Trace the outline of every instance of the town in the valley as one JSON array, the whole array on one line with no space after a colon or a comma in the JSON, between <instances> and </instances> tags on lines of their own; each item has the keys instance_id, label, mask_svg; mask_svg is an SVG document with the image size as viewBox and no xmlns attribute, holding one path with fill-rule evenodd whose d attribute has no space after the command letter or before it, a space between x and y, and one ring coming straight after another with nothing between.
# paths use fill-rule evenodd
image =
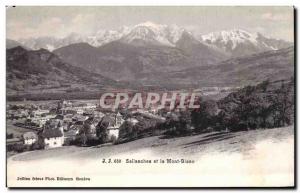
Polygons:
<instances>
[{"instance_id":1,"label":"town in the valley","mask_svg":"<svg viewBox=\"0 0 300 193\"><path fill-rule=\"evenodd\" d=\"M164 108L159 108L155 106L145 109L132 108L104 109L99 105L99 101L93 100L86 101L74 100L55 100L53 101L44 101L39 103L31 101L7 104L7 129L6 133L7 137L7 151L13 153L11 154L27 151L55 148L72 145L86 146L104 144L114 144L133 140L142 135L147 137L147 131L152 132L152 128L165 121L167 117L180 112L179 110L171 111Z\"/></svg>"}]
</instances>

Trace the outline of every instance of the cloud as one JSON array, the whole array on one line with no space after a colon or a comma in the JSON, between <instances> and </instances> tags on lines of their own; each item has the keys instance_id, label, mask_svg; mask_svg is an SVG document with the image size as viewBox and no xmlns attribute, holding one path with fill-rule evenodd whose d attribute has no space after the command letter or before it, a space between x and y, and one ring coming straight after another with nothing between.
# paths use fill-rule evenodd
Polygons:
<instances>
[{"instance_id":1,"label":"cloud","mask_svg":"<svg viewBox=\"0 0 300 193\"><path fill-rule=\"evenodd\" d=\"M262 14L261 17L262 19L272 21L291 21L293 17L293 15L291 14L276 14L269 12Z\"/></svg>"},{"instance_id":2,"label":"cloud","mask_svg":"<svg viewBox=\"0 0 300 193\"><path fill-rule=\"evenodd\" d=\"M95 15L89 14L79 14L75 16L71 21L72 24L77 24L81 25L82 24L87 23L95 19L94 16Z\"/></svg>"},{"instance_id":3,"label":"cloud","mask_svg":"<svg viewBox=\"0 0 300 193\"><path fill-rule=\"evenodd\" d=\"M94 22L96 21L94 15L90 14L78 14L67 21L59 17L50 17L43 20L35 26L30 25L26 22L16 21L11 21L7 22L7 35L9 38L16 39L28 38L32 37L51 36L59 37L60 38L68 35L73 32L81 34L89 34L93 28Z\"/></svg>"},{"instance_id":4,"label":"cloud","mask_svg":"<svg viewBox=\"0 0 300 193\"><path fill-rule=\"evenodd\" d=\"M57 36L61 35L61 31L65 30L65 26L61 18L55 17L51 17L42 22L36 26L29 26L24 22L17 21L15 22L12 21L7 23L7 33L8 37L11 37L16 39L34 37L44 36L48 36L51 34L55 36Z\"/></svg>"},{"instance_id":5,"label":"cloud","mask_svg":"<svg viewBox=\"0 0 300 193\"><path fill-rule=\"evenodd\" d=\"M7 11L7 37L14 39L47 36L63 37L73 32L84 35L89 35L103 29L116 29L123 25L128 26L134 25L141 21L148 20L153 20L158 23L167 24L176 23L179 27L183 27L194 33L205 34L214 31L225 29L237 28L248 29L266 34L276 33L281 34L283 39L287 36L282 32L282 29L292 29L293 23L293 11L287 7L280 9L270 8L256 11L256 9L251 8L252 12L246 15L237 8L219 9L223 12L218 11L214 8L210 8L204 11L201 9L182 8L183 12L186 12L190 14L176 14L181 9L171 10L171 8L161 9L130 8L109 8L107 7L103 8L99 7L95 8L77 7L55 7L44 7L43 9L36 7L20 7L17 9ZM177 16L171 18L169 13ZM261 26L255 30L253 29L258 26Z\"/></svg>"},{"instance_id":6,"label":"cloud","mask_svg":"<svg viewBox=\"0 0 300 193\"><path fill-rule=\"evenodd\" d=\"M68 25L67 23L69 33L74 32L82 34L88 34L93 30L94 26L96 20L95 15L91 14L78 14L72 18L70 23Z\"/></svg>"}]
</instances>

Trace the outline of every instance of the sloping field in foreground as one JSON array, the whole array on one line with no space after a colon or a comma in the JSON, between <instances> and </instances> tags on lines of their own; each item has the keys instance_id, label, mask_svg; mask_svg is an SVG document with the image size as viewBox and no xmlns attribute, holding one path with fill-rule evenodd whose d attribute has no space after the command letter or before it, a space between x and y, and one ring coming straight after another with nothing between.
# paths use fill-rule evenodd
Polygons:
<instances>
[{"instance_id":1,"label":"sloping field in foreground","mask_svg":"<svg viewBox=\"0 0 300 193\"><path fill-rule=\"evenodd\" d=\"M8 158L8 185L23 186L116 186L157 186L165 187L172 186L292 186L294 182L294 137L293 126L275 129L230 133L209 133L200 135L167 139L160 136L146 138L119 145L99 147L64 147L56 149L24 153ZM16 180L19 176L38 177L55 177L75 178L71 181L20 181ZM88 177L89 181L76 181L75 177ZM113 163L102 163L104 158L107 162L111 158ZM172 159L173 163L168 163L166 159Z\"/></svg>"}]
</instances>

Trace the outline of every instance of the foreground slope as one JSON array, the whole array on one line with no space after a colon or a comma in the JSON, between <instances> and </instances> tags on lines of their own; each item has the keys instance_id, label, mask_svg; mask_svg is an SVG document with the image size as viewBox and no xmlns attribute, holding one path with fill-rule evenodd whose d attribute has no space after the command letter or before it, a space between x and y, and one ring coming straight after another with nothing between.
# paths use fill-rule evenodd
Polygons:
<instances>
[{"instance_id":1,"label":"foreground slope","mask_svg":"<svg viewBox=\"0 0 300 193\"><path fill-rule=\"evenodd\" d=\"M153 187L172 187L177 186L182 187L186 186L199 187L285 187L294 185L294 140L293 127L287 127L274 129L232 133L211 133L193 136L169 139L161 139L157 137L146 138L123 144L113 146L84 148L72 147L64 147L55 149L23 153L9 158L7 162L7 176L8 186L26 187L39 186L56 187L60 186L69 187ZM40 177L56 177L73 178L75 180L59 181L16 181L19 176ZM138 163L133 160L151 160L151 163ZM76 181L76 177L89 178L89 181ZM181 159L190 160L190 163L181 163ZM167 159L173 159L173 163L167 163ZM110 158L113 163L107 163ZM114 162L115 158L121 162ZM166 161L162 164L160 160ZM106 163L102 163L105 158ZM158 163L153 162L158 159Z\"/></svg>"},{"instance_id":2,"label":"foreground slope","mask_svg":"<svg viewBox=\"0 0 300 193\"><path fill-rule=\"evenodd\" d=\"M224 152L231 153L240 153L245 154L254 149L256 144L265 141L270 141L275 145L279 142L285 142L293 139L294 131L293 125L288 127L278 128L262 130L261 129L248 131L236 132L215 132L197 135L174 138L166 138L163 136L157 136L144 138L123 144L113 145L102 145L91 147L80 147L70 146L47 150L41 150L23 153L12 157L12 160L17 161L26 161L48 159L55 155L56 159L90 159L102 157L109 157L121 155L130 155L139 152L148 152L150 151L153 156L166 157L176 155L182 157L187 157L198 158L214 152L220 153Z\"/></svg>"}]
</instances>

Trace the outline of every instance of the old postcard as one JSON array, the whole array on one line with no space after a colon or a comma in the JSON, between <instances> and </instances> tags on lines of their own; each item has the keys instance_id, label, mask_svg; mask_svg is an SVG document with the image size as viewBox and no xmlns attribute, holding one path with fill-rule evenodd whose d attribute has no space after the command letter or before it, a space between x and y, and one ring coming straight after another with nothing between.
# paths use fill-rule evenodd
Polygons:
<instances>
[{"instance_id":1,"label":"old postcard","mask_svg":"<svg viewBox=\"0 0 300 193\"><path fill-rule=\"evenodd\" d=\"M107 187L111 188L134 187L294 187L295 154L294 150L295 100L294 10L293 6L269 7L212 6L208 7L192 6L107 6L6 6L6 149L7 187Z\"/></svg>"}]
</instances>

